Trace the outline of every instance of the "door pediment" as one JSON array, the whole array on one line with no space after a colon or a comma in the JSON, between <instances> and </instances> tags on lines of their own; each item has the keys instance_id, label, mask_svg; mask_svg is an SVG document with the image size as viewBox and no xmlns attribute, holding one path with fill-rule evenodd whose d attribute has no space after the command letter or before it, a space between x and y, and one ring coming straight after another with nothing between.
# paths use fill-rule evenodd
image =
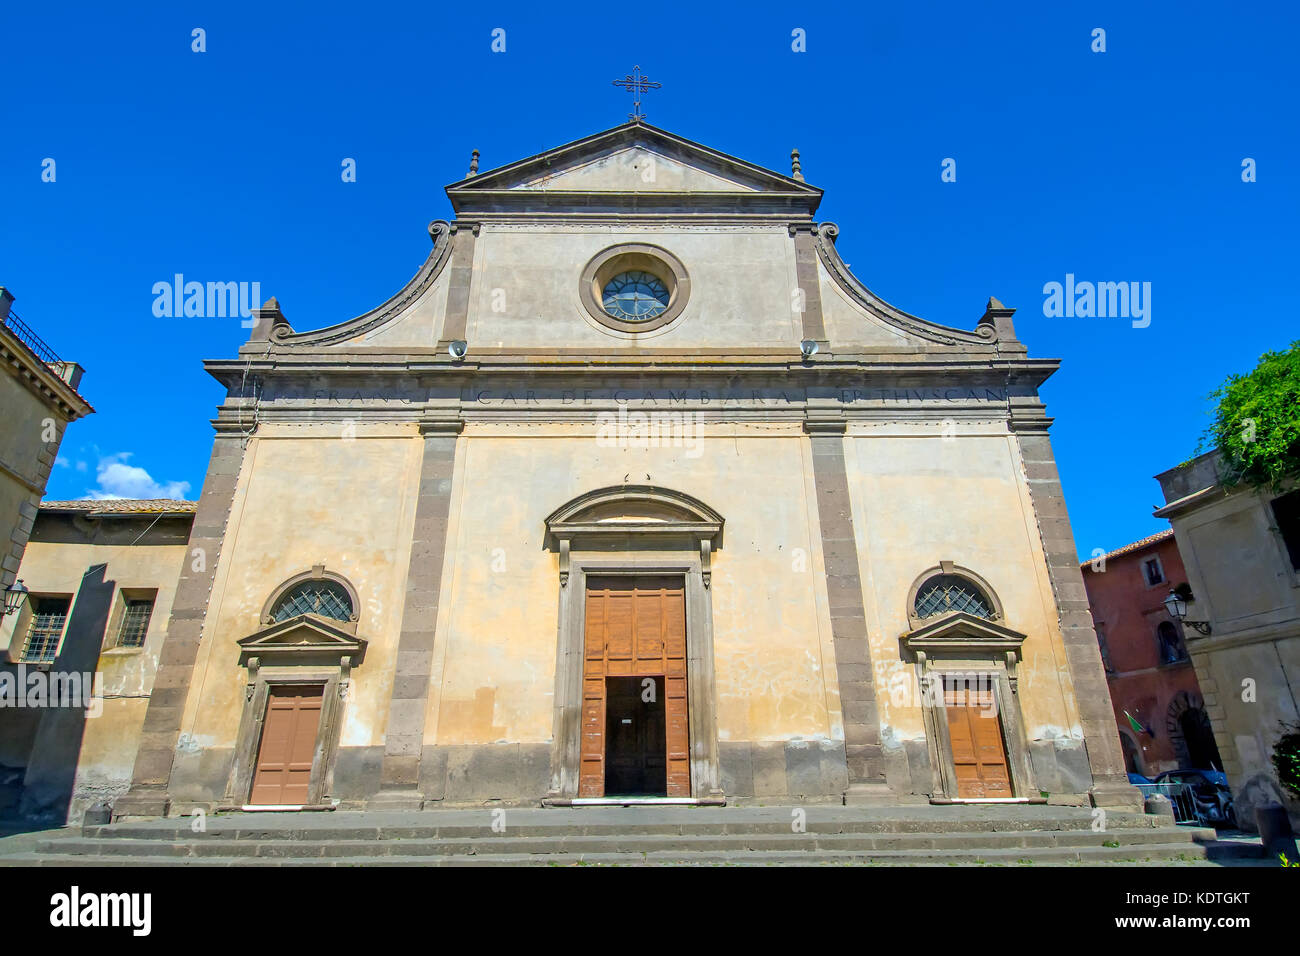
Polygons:
<instances>
[{"instance_id":1,"label":"door pediment","mask_svg":"<svg viewBox=\"0 0 1300 956\"><path fill-rule=\"evenodd\" d=\"M598 543L599 539L630 535L687 537L719 546L723 523L721 515L699 500L679 492L651 485L622 485L595 490L575 498L552 513L546 520L548 546L555 548L563 540L574 546Z\"/></svg>"},{"instance_id":2,"label":"door pediment","mask_svg":"<svg viewBox=\"0 0 1300 956\"><path fill-rule=\"evenodd\" d=\"M354 667L363 659L368 642L330 623L325 619L313 614L305 614L272 624L237 642L240 648L240 663L246 665L250 659L257 658L262 664L274 666L320 665L340 666L345 662Z\"/></svg>"},{"instance_id":3,"label":"door pediment","mask_svg":"<svg viewBox=\"0 0 1300 956\"><path fill-rule=\"evenodd\" d=\"M989 656L1010 651L1017 653L1027 635L992 621L962 612L955 612L932 619L903 635L899 641L906 650L922 656L947 653L970 657Z\"/></svg>"}]
</instances>

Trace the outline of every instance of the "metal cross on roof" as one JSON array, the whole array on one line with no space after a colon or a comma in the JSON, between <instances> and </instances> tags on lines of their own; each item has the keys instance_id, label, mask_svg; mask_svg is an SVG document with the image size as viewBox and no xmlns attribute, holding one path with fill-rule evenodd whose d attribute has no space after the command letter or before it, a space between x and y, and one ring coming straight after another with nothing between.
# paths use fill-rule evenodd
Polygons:
<instances>
[{"instance_id":1,"label":"metal cross on roof","mask_svg":"<svg viewBox=\"0 0 1300 956\"><path fill-rule=\"evenodd\" d=\"M662 83L651 81L641 74L638 64L632 73L627 75L624 79L613 81L613 85L626 88L633 94L634 112L628 115L630 121L639 122L645 118L645 114L640 113L641 95L649 90L661 88Z\"/></svg>"}]
</instances>

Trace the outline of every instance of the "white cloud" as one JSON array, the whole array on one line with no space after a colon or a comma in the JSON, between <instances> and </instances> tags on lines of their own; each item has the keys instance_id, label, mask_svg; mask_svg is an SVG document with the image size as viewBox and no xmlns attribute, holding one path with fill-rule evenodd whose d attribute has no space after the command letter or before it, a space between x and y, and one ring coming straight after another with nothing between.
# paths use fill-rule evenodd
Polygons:
<instances>
[{"instance_id":1,"label":"white cloud","mask_svg":"<svg viewBox=\"0 0 1300 956\"><path fill-rule=\"evenodd\" d=\"M98 500L108 499L135 498L146 499L161 498L184 499L190 490L190 482L180 481L158 482L143 468L126 464L132 453L124 452L99 458L96 475L98 487L88 491L85 497Z\"/></svg>"}]
</instances>

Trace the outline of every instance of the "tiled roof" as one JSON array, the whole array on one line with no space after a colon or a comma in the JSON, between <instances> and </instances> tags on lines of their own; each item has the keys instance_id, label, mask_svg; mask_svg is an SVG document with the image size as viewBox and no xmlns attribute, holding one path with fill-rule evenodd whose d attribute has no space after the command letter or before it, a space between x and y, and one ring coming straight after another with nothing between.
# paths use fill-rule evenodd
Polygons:
<instances>
[{"instance_id":1,"label":"tiled roof","mask_svg":"<svg viewBox=\"0 0 1300 956\"><path fill-rule=\"evenodd\" d=\"M41 511L50 512L69 512L89 514L130 514L195 513L197 502L173 499L85 499L64 501L43 501L39 506Z\"/></svg>"},{"instance_id":2,"label":"tiled roof","mask_svg":"<svg viewBox=\"0 0 1300 956\"><path fill-rule=\"evenodd\" d=\"M1167 529L1107 553L1095 560L1105 561L1150 547L1173 537L1173 529ZM1081 568L1087 568L1093 563L1093 559L1079 563Z\"/></svg>"}]
</instances>

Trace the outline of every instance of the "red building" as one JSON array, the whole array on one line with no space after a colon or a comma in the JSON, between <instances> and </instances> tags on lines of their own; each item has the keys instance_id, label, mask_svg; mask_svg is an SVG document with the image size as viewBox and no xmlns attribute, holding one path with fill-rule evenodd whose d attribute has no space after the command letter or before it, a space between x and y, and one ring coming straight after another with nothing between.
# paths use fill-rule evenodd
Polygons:
<instances>
[{"instance_id":1,"label":"red building","mask_svg":"<svg viewBox=\"0 0 1300 956\"><path fill-rule=\"evenodd\" d=\"M1223 769L1193 667L1187 652L1181 624L1171 619L1163 603L1172 588L1186 581L1185 571L1172 531L1164 531L1083 563L1081 567L1109 685L1109 689L1128 770L1151 777L1163 771L1186 768Z\"/></svg>"}]
</instances>

